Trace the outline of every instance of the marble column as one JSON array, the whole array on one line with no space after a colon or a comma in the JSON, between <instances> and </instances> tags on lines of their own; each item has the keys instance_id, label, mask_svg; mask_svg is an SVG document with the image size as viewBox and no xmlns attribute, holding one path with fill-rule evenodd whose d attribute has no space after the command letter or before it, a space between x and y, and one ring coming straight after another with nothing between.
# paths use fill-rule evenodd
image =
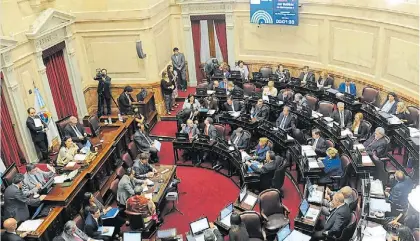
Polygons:
<instances>
[{"instance_id":1,"label":"marble column","mask_svg":"<svg viewBox=\"0 0 420 241\"><path fill-rule=\"evenodd\" d=\"M233 13L232 4L226 4L225 7L226 11L225 15L226 31L227 44L228 54L228 64L233 68L235 65L235 57L234 36L234 32Z\"/></svg>"},{"instance_id":2,"label":"marble column","mask_svg":"<svg viewBox=\"0 0 420 241\"><path fill-rule=\"evenodd\" d=\"M66 32L65 43L66 47L64 52L67 65L69 78L72 89L73 97L78 111L78 115L79 119L83 119L82 118L89 113L86 106L85 96L84 98L83 90L80 73L77 63L77 59L76 59L74 47L73 36L71 30L69 26L66 26Z\"/></svg>"},{"instance_id":3,"label":"marble column","mask_svg":"<svg viewBox=\"0 0 420 241\"><path fill-rule=\"evenodd\" d=\"M182 13L182 18L184 34L185 42L186 49L183 51L185 54L186 60L188 63L189 82L189 86L195 87L197 84L196 74L196 70L194 54L194 50L192 34L190 15L187 13ZM181 7L183 8L182 12L184 12L185 8L189 8L185 5Z\"/></svg>"}]
</instances>

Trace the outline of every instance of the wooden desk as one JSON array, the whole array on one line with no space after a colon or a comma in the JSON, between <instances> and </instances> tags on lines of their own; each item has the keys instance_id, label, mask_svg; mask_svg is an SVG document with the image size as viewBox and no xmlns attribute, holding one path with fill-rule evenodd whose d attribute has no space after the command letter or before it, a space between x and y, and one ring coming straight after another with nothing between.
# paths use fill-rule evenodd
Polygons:
<instances>
[{"instance_id":1,"label":"wooden desk","mask_svg":"<svg viewBox=\"0 0 420 241\"><path fill-rule=\"evenodd\" d=\"M315 230L315 228L317 221L318 221L321 214L321 206L310 204L310 208L318 209L320 211L315 219L313 220L308 219L301 215L300 211L299 214L295 217L294 222L294 228L306 234L312 235Z\"/></svg>"},{"instance_id":2,"label":"wooden desk","mask_svg":"<svg viewBox=\"0 0 420 241\"><path fill-rule=\"evenodd\" d=\"M154 182L154 186L153 187L149 187L149 189L146 193L152 193L155 189L158 183L162 185L161 186L158 193L153 195L153 202L157 204L160 204L165 197L166 191L169 185L176 176L176 165L154 165L155 169L159 172L154 177L150 178L149 179ZM160 173L166 169L168 169L168 171L163 174Z\"/></svg>"},{"instance_id":3,"label":"wooden desk","mask_svg":"<svg viewBox=\"0 0 420 241\"><path fill-rule=\"evenodd\" d=\"M25 239L30 239L28 240L35 239L39 240L37 239L49 240L48 237L49 236L53 237L61 233L62 232L54 232L62 229L57 226L58 224L59 226L60 221L55 219L62 213L63 207L54 207L46 218L45 216L42 224L38 227L36 231L29 233ZM49 227L53 227L49 229L49 234L46 232Z\"/></svg>"}]
</instances>

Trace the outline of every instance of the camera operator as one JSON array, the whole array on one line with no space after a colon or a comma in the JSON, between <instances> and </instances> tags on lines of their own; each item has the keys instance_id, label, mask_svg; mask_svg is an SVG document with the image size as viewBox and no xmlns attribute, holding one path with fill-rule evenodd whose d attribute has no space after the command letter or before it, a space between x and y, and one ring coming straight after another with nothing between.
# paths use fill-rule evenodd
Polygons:
<instances>
[{"instance_id":1,"label":"camera operator","mask_svg":"<svg viewBox=\"0 0 420 241\"><path fill-rule=\"evenodd\" d=\"M105 114L104 107L104 103L106 104L107 110L106 115L111 115L111 97L112 99L110 88L111 83L111 79L107 74L107 70L105 69L96 69L97 73L94 79L98 81L97 94L98 92L98 111L97 113L98 117L99 117Z\"/></svg>"}]
</instances>

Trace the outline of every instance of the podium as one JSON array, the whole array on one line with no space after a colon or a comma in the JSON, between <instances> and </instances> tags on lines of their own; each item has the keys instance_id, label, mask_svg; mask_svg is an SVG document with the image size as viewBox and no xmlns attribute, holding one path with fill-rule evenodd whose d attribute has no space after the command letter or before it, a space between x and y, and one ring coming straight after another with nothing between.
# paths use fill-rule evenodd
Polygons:
<instances>
[{"instance_id":1,"label":"podium","mask_svg":"<svg viewBox=\"0 0 420 241\"><path fill-rule=\"evenodd\" d=\"M133 105L136 109L137 107L140 113L145 117L145 123L147 123L150 127L151 129L157 122L157 113L156 109L155 102L154 92L148 92L147 96L145 97L144 101L140 102L134 102Z\"/></svg>"}]
</instances>

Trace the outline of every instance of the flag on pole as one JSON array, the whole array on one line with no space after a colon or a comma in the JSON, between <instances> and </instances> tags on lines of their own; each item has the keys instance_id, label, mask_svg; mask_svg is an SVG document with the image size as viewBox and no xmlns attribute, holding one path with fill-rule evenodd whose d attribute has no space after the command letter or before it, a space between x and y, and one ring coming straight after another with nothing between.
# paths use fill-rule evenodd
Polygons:
<instances>
[{"instance_id":1,"label":"flag on pole","mask_svg":"<svg viewBox=\"0 0 420 241\"><path fill-rule=\"evenodd\" d=\"M61 143L61 139L59 135L59 133L50 113L47 108L45 103L40 93L38 88L34 88L34 99L35 97L34 106L35 111L36 110L37 114L43 122L47 124L48 128L47 133L46 131L49 147L51 147Z\"/></svg>"}]
</instances>

